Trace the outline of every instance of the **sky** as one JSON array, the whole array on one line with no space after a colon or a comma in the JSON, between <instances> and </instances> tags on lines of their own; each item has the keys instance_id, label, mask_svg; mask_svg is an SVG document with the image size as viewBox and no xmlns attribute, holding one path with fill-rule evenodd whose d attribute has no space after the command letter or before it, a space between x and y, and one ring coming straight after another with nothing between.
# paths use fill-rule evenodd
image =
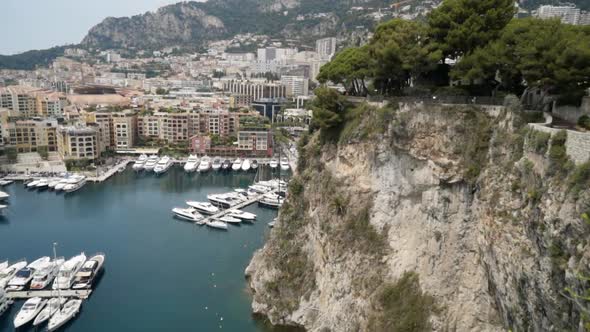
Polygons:
<instances>
[{"instance_id":1,"label":"sky","mask_svg":"<svg viewBox=\"0 0 590 332\"><path fill-rule=\"evenodd\" d=\"M79 43L91 27L99 23L105 18L111 16L119 17L124 16L130 16L154 10L162 6L181 1L179 0L0 0L2 4L0 8L0 30L2 34L0 41L0 54L13 54L34 49L43 49L66 44Z\"/></svg>"}]
</instances>

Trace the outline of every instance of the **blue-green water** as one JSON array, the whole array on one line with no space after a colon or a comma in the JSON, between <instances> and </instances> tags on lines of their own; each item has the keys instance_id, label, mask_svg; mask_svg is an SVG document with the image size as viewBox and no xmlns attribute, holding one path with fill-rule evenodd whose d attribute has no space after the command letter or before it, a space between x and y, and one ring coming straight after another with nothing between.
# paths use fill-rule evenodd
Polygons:
<instances>
[{"instance_id":1,"label":"blue-green water","mask_svg":"<svg viewBox=\"0 0 590 332\"><path fill-rule=\"evenodd\" d=\"M267 328L252 317L244 271L254 251L262 246L269 231L267 224L276 216L276 212L253 205L244 210L258 214L257 223L231 227L226 233L174 219L171 214L172 207L183 206L186 200L206 200L206 194L231 191L235 187L246 188L254 179L254 174L228 174L186 175L179 169L172 169L160 178L150 174L137 175L130 169L101 184L89 184L76 193L64 195L48 191L27 191L20 182L4 189L10 194L9 207L0 221L0 260L32 259L50 255L53 241L58 243L58 255L69 257L83 251L89 256L96 252L106 252L105 272L90 298L84 302L80 314L64 330L73 331L262 331ZM23 303L18 302L0 318L0 331L13 331L12 321Z\"/></svg>"}]
</instances>

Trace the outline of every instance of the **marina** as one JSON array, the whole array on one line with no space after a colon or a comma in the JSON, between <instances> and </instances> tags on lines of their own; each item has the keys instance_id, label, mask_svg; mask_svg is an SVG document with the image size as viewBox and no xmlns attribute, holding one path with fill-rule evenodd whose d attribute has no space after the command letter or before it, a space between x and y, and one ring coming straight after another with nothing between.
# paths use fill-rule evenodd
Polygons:
<instances>
[{"instance_id":1,"label":"marina","mask_svg":"<svg viewBox=\"0 0 590 332\"><path fill-rule=\"evenodd\" d=\"M93 291L89 289L83 290L60 290L59 292L56 290L25 291L6 292L6 296L11 299L27 299L36 297L45 298L56 298L60 296L65 298L69 298L88 299Z\"/></svg>"}]
</instances>

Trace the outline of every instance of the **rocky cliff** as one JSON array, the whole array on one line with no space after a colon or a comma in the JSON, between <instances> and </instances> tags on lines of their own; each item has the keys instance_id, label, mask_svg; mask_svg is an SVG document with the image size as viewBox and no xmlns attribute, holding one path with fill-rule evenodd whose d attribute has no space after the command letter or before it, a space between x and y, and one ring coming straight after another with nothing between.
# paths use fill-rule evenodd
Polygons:
<instances>
[{"instance_id":1,"label":"rocky cliff","mask_svg":"<svg viewBox=\"0 0 590 332\"><path fill-rule=\"evenodd\" d=\"M320 143L318 133L302 139L299 171L290 184L290 195L265 247L256 253L246 271L253 294L253 311L267 316L272 323L302 326L311 331L494 331L511 329L515 331L573 331L582 327L580 309L567 297L583 292L586 285L579 275L590 270L589 224L583 220L590 208L589 171L583 176L585 165L574 166L562 153L564 137L546 137L528 129L515 103L504 109L413 104L387 109L363 109L362 115L347 123L337 144Z\"/></svg>"}]
</instances>

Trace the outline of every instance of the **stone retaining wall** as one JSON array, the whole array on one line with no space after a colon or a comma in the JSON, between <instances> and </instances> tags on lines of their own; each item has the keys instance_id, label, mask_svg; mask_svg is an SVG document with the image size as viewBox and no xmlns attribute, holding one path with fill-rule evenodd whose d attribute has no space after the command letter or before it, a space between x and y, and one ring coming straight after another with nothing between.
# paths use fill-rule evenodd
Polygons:
<instances>
[{"instance_id":1,"label":"stone retaining wall","mask_svg":"<svg viewBox=\"0 0 590 332\"><path fill-rule=\"evenodd\" d=\"M569 130L566 130L567 134L567 140L565 145L567 154L576 164L580 164L586 162L590 160L590 133L586 132L581 132ZM536 130L548 133L552 135L557 133L562 129L551 128L541 124L529 124L530 127Z\"/></svg>"}]
</instances>

